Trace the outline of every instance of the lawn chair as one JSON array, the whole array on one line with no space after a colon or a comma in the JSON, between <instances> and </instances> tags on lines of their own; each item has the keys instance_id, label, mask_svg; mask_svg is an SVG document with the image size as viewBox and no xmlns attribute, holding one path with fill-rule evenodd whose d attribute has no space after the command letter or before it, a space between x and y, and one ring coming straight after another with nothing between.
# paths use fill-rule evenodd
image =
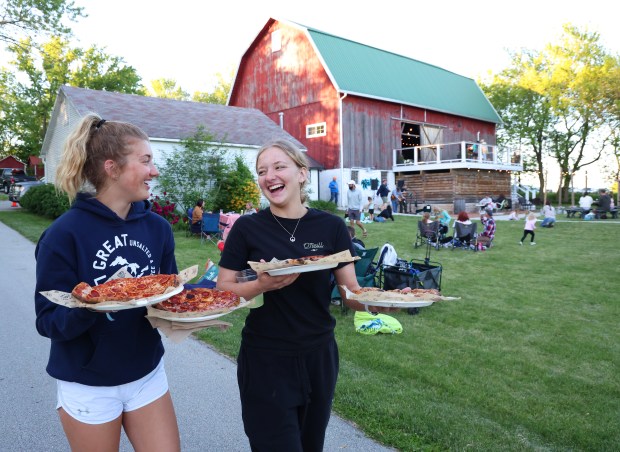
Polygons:
<instances>
[{"instance_id":1,"label":"lawn chair","mask_svg":"<svg viewBox=\"0 0 620 452\"><path fill-rule=\"evenodd\" d=\"M454 236L452 242L452 248L453 250L457 248L464 249L472 249L471 245L473 245L473 249L476 250L477 240L477 223L465 224L456 222L454 226Z\"/></svg>"},{"instance_id":2,"label":"lawn chair","mask_svg":"<svg viewBox=\"0 0 620 452\"><path fill-rule=\"evenodd\" d=\"M416 237L414 244L414 248L425 245L430 244L438 250L441 246L441 239L439 230L440 224L437 220L430 223L427 223L423 221L418 221L418 229Z\"/></svg>"},{"instance_id":3,"label":"lawn chair","mask_svg":"<svg viewBox=\"0 0 620 452\"><path fill-rule=\"evenodd\" d=\"M220 217L219 213L204 213L202 218L201 233L201 243L207 240L216 245L218 241L222 239L222 233L220 229Z\"/></svg>"}]
</instances>

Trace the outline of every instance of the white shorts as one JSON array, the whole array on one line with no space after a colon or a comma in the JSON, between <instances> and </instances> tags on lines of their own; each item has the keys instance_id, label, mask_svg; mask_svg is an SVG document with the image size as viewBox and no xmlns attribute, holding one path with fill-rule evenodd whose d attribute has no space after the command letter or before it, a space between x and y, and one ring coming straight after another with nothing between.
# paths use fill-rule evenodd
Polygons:
<instances>
[{"instance_id":1,"label":"white shorts","mask_svg":"<svg viewBox=\"0 0 620 452\"><path fill-rule=\"evenodd\" d=\"M147 405L161 397L168 391L168 382L162 359L156 368L143 378L129 383L117 386L90 386L72 382L57 380L57 409L61 407L72 417L81 422L89 424L100 424L109 422L119 417L121 413L136 410Z\"/></svg>"}]
</instances>

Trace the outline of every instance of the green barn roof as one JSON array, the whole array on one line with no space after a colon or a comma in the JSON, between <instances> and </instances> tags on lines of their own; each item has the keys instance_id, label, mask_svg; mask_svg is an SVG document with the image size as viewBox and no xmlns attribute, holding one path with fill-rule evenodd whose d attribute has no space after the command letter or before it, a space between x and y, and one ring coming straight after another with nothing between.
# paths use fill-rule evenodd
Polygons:
<instances>
[{"instance_id":1,"label":"green barn roof","mask_svg":"<svg viewBox=\"0 0 620 452\"><path fill-rule=\"evenodd\" d=\"M478 85L474 80L426 63L342 38L307 27L301 26L306 29L317 50L325 64L325 68L339 91L364 97L398 103L500 124L501 119Z\"/></svg>"}]
</instances>

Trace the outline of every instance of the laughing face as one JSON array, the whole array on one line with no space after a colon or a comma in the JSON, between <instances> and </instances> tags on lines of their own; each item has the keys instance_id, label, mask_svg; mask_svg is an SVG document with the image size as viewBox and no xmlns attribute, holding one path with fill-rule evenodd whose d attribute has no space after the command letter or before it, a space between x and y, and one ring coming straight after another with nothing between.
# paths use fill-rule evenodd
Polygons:
<instances>
[{"instance_id":1,"label":"laughing face","mask_svg":"<svg viewBox=\"0 0 620 452\"><path fill-rule=\"evenodd\" d=\"M282 208L292 202L301 202L301 187L306 180L306 169L298 167L285 151L277 147L270 147L263 151L260 155L257 162L257 170L259 186L269 203Z\"/></svg>"},{"instance_id":2,"label":"laughing face","mask_svg":"<svg viewBox=\"0 0 620 452\"><path fill-rule=\"evenodd\" d=\"M128 202L133 202L148 199L150 194L150 190L149 183L160 174L153 164L153 154L150 145L147 141L139 140L134 140L130 146L132 151L126 158L126 163L118 175L118 183L116 185L120 195L126 197Z\"/></svg>"}]
</instances>

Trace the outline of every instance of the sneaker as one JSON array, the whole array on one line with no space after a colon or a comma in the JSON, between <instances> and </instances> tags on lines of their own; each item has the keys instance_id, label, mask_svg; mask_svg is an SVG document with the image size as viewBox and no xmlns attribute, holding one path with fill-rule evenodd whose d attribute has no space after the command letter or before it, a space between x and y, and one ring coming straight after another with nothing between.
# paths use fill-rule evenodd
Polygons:
<instances>
[{"instance_id":1,"label":"sneaker","mask_svg":"<svg viewBox=\"0 0 620 452\"><path fill-rule=\"evenodd\" d=\"M536 245L536 243L535 242L531 242L530 245Z\"/></svg>"},{"instance_id":2,"label":"sneaker","mask_svg":"<svg viewBox=\"0 0 620 452\"><path fill-rule=\"evenodd\" d=\"M332 305L339 306L341 303L339 299L332 299L331 302Z\"/></svg>"},{"instance_id":3,"label":"sneaker","mask_svg":"<svg viewBox=\"0 0 620 452\"><path fill-rule=\"evenodd\" d=\"M519 242L519 243L522 247L523 243L523 242Z\"/></svg>"}]
</instances>

